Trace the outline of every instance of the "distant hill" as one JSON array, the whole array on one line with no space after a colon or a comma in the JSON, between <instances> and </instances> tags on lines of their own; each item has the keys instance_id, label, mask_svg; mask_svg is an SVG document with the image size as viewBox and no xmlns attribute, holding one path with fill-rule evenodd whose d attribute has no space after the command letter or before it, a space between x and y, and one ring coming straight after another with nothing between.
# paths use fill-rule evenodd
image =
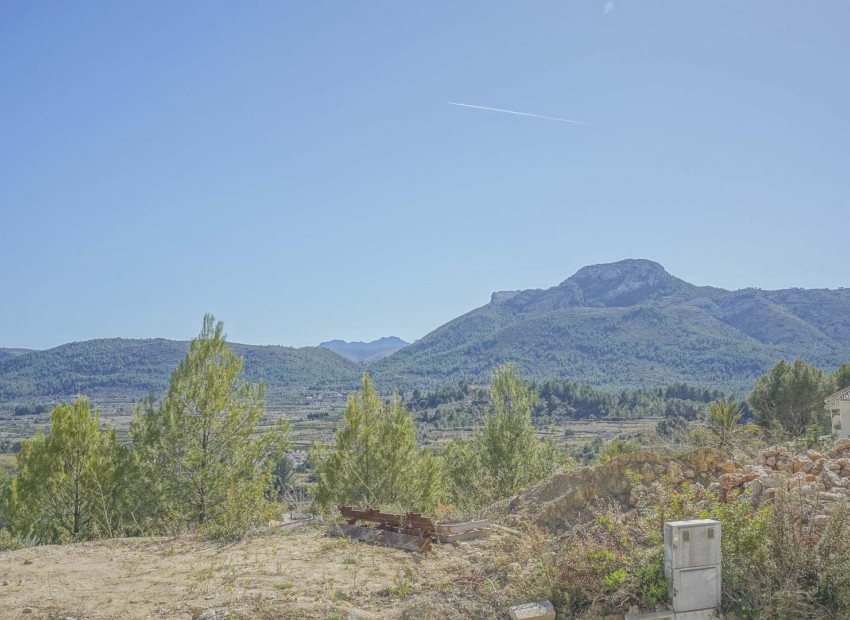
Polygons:
<instances>
[{"instance_id":1,"label":"distant hill","mask_svg":"<svg viewBox=\"0 0 850 620\"><path fill-rule=\"evenodd\" d=\"M742 393L778 359L800 357L829 369L850 359L850 289L818 290L793 289L773 291L748 289L731 292L720 288L695 286L669 274L660 264L646 260L625 260L620 262L585 267L557 286L544 290L493 292L490 302L440 327L413 344L372 365L372 371L384 386L414 387L431 386L460 381L486 381L494 365L514 361L525 375L535 379L562 378L604 387L640 387L690 383Z\"/></svg>"},{"instance_id":2,"label":"distant hill","mask_svg":"<svg viewBox=\"0 0 850 620\"><path fill-rule=\"evenodd\" d=\"M727 290L690 284L668 273L660 264L646 260L628 260L584 268L557 286L544 290L494 292L489 303L457 318L410 345L397 338L383 338L371 343L324 342L320 347L295 348L230 344L245 359L248 378L267 382L270 400L297 392L303 403L308 392L343 393L357 388L365 364L382 390L432 389L460 382L486 383L495 364L513 361L526 376L536 380L566 379L607 389L657 387L685 383L741 395L778 359L800 357L829 370L850 359L850 289ZM189 343L162 339L139 340L115 338L72 343L44 351L0 349L0 409L10 410L11 404L57 402L81 393L105 402L134 402L151 391L163 393L170 375L186 352Z\"/></svg>"},{"instance_id":3,"label":"distant hill","mask_svg":"<svg viewBox=\"0 0 850 620\"><path fill-rule=\"evenodd\" d=\"M152 391L163 394L170 376L187 352L188 342L159 339L129 339L113 338L71 343L51 349L0 359L0 403L67 400L77 394L103 399L123 398L137 400ZM231 347L246 359L246 376L253 380L265 380L271 398L282 390L297 388L347 391L357 386L362 369L332 352L318 347L294 348L278 346L258 346L230 343Z\"/></svg>"},{"instance_id":4,"label":"distant hill","mask_svg":"<svg viewBox=\"0 0 850 620\"><path fill-rule=\"evenodd\" d=\"M32 349L10 348L4 348L0 347L0 360L16 357L32 352Z\"/></svg>"},{"instance_id":5,"label":"distant hill","mask_svg":"<svg viewBox=\"0 0 850 620\"><path fill-rule=\"evenodd\" d=\"M355 363L365 363L377 361L384 358L409 345L409 343L399 338L391 336L368 342L348 342L341 340L334 340L323 342L318 346L328 349Z\"/></svg>"}]
</instances>

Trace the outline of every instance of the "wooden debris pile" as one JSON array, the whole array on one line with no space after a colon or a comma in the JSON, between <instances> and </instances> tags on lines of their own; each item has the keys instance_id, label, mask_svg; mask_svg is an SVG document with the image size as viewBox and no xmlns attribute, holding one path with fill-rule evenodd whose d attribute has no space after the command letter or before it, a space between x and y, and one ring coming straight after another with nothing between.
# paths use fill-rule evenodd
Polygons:
<instances>
[{"instance_id":1,"label":"wooden debris pile","mask_svg":"<svg viewBox=\"0 0 850 620\"><path fill-rule=\"evenodd\" d=\"M391 546L411 551L423 552L430 551L432 542L438 540L444 543L455 542L477 538L488 534L490 530L489 522L482 520L459 523L435 523L429 518L419 513L394 514L382 512L378 509L369 508L359 509L348 506L339 506L339 512L347 522L340 527L332 526L329 531L330 535L345 536L364 541ZM373 525L358 525L358 521L367 523Z\"/></svg>"}]
</instances>

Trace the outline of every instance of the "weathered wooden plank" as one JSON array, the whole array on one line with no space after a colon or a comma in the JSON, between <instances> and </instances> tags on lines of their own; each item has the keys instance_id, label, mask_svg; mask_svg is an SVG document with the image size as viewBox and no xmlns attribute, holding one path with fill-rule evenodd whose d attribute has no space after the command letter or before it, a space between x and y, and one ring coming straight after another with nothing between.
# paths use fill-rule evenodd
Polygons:
<instances>
[{"instance_id":1,"label":"weathered wooden plank","mask_svg":"<svg viewBox=\"0 0 850 620\"><path fill-rule=\"evenodd\" d=\"M403 515L388 513L383 513L376 509L367 508L365 509L358 509L348 506L339 506L338 508L341 515L352 523L358 520L393 526L399 528L418 528L424 532L429 533L434 531L434 523L430 518L422 517L420 513L408 513Z\"/></svg>"},{"instance_id":2,"label":"weathered wooden plank","mask_svg":"<svg viewBox=\"0 0 850 620\"><path fill-rule=\"evenodd\" d=\"M448 535L459 534L467 531L479 529L489 529L489 522L486 520L479 520L475 521L454 523L437 523L436 530L439 535Z\"/></svg>"},{"instance_id":3,"label":"weathered wooden plank","mask_svg":"<svg viewBox=\"0 0 850 620\"><path fill-rule=\"evenodd\" d=\"M392 532L380 529L354 525L345 524L341 526L332 525L329 529L328 534L336 536L346 536L366 542L399 548L410 551L425 552L431 550L431 539L424 537L418 537L396 532Z\"/></svg>"},{"instance_id":4,"label":"weathered wooden plank","mask_svg":"<svg viewBox=\"0 0 850 620\"><path fill-rule=\"evenodd\" d=\"M410 524L420 524L433 526L432 520L426 517L422 517L421 513L408 513L404 515L389 513L384 513L377 509L365 508L367 509L356 509L349 506L340 506L339 510L342 515L347 518L352 519L352 518L374 522L383 522L395 525Z\"/></svg>"},{"instance_id":5,"label":"weathered wooden plank","mask_svg":"<svg viewBox=\"0 0 850 620\"><path fill-rule=\"evenodd\" d=\"M443 543L452 543L462 541L475 539L487 536L491 533L491 529L479 529L475 530L469 530L455 534L438 534L438 539Z\"/></svg>"}]
</instances>

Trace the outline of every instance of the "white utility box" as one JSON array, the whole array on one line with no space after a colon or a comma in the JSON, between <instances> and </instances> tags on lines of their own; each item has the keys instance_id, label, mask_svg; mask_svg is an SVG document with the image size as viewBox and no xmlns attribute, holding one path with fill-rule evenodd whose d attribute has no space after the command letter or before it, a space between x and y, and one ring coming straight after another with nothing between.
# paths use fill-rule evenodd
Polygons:
<instances>
[{"instance_id":1,"label":"white utility box","mask_svg":"<svg viewBox=\"0 0 850 620\"><path fill-rule=\"evenodd\" d=\"M665 574L669 580L674 570L716 565L721 565L721 523L715 520L706 519L700 520L666 522L664 526L664 552Z\"/></svg>"},{"instance_id":2,"label":"white utility box","mask_svg":"<svg viewBox=\"0 0 850 620\"><path fill-rule=\"evenodd\" d=\"M708 614L721 605L722 597L722 586L721 523L715 520L698 520L666 522L664 526L664 568L668 583L669 594L677 619L682 612Z\"/></svg>"},{"instance_id":3,"label":"white utility box","mask_svg":"<svg viewBox=\"0 0 850 620\"><path fill-rule=\"evenodd\" d=\"M669 582L669 593L674 611L679 612L693 611L714 608L720 605L722 594L722 580L720 564L715 566L684 569L674 569L673 578Z\"/></svg>"}]
</instances>

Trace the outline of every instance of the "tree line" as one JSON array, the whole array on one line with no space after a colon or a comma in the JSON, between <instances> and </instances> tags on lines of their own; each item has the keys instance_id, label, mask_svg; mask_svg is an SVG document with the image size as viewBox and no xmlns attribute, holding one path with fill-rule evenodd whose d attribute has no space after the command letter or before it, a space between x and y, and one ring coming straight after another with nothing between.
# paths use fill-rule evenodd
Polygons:
<instances>
[{"instance_id":1,"label":"tree line","mask_svg":"<svg viewBox=\"0 0 850 620\"><path fill-rule=\"evenodd\" d=\"M12 480L0 473L0 526L19 536L45 543L196 530L217 538L239 537L281 508L277 503L284 479L291 473L289 423L283 419L261 434L258 429L265 415L265 387L244 379L244 360L228 347L222 324L207 314L201 331L172 375L167 392L160 401L153 394L136 405L128 444L120 442L114 428L101 428L99 417L85 397L52 410L50 430L23 441L17 457L18 475ZM418 445L414 417L398 393L384 400L366 373L359 391L349 395L342 423L330 445L315 444L308 453L316 474L312 492L316 510L328 510L339 504L371 505L391 509L469 514L541 480L569 461L551 439L541 439L534 426L535 414L552 402L594 396L569 382L529 383L511 363L494 368L490 390L473 392L475 399L488 399L479 424L471 437L455 439L436 450ZM748 399L758 426L744 424L744 407L713 392L682 385L641 392L644 396L701 402L707 430L719 448L768 431L798 436L825 422L824 399L830 392L850 385L850 363L828 374L803 361L780 362L758 380ZM638 448L628 442L608 446L600 453L603 460ZM474 391L461 383L441 393L441 398L464 398ZM640 399L625 391L607 403L639 403ZM429 399L417 393L413 407ZM675 418L668 418L669 433L676 430Z\"/></svg>"},{"instance_id":2,"label":"tree line","mask_svg":"<svg viewBox=\"0 0 850 620\"><path fill-rule=\"evenodd\" d=\"M52 410L49 434L38 433L31 439L23 441L17 457L18 474L12 481L0 481L2 505L0 523L14 534L47 544L104 537L166 533L195 527L214 537L238 536L264 516L274 487L273 472L290 447L288 422L281 422L270 431L257 436L257 426L265 414L264 386L243 380L244 361L227 346L222 324L207 314L200 335L192 341L187 354L172 375L166 395L160 402L152 395L136 406L130 433L133 442L127 446L119 442L114 428L100 429L99 416L85 397Z\"/></svg>"}]
</instances>

